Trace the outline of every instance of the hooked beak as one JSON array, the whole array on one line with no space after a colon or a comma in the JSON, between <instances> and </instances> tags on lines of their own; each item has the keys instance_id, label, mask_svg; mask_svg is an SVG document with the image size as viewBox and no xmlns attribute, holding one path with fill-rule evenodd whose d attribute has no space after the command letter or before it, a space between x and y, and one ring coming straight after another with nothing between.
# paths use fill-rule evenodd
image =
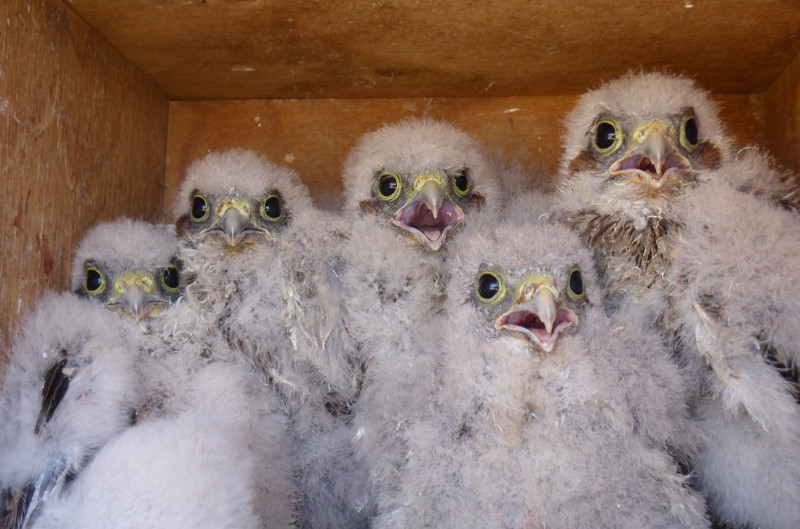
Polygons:
<instances>
[{"instance_id":1,"label":"hooked beak","mask_svg":"<svg viewBox=\"0 0 800 529\"><path fill-rule=\"evenodd\" d=\"M675 135L672 126L667 123L656 122L643 126L633 132L632 146L624 157L614 163L608 170L611 175L629 174L637 176L639 182L652 192L658 192L669 179L670 175L674 172L689 173L692 169L691 162L678 151L674 142L670 138Z\"/></svg>"},{"instance_id":2,"label":"hooked beak","mask_svg":"<svg viewBox=\"0 0 800 529\"><path fill-rule=\"evenodd\" d=\"M448 232L463 221L463 210L451 200L445 191L444 176L440 173L426 173L416 177L414 187L417 191L394 215L392 219L394 225L409 231L432 250L438 251L444 243Z\"/></svg>"},{"instance_id":3,"label":"hooked beak","mask_svg":"<svg viewBox=\"0 0 800 529\"><path fill-rule=\"evenodd\" d=\"M111 310L115 310L120 313L126 313L134 318L137 322L159 313L163 307L167 305L166 301L155 294L155 286L152 278L147 273L136 271L138 272L127 272L119 277L113 284L113 298L104 306Z\"/></svg>"},{"instance_id":4,"label":"hooked beak","mask_svg":"<svg viewBox=\"0 0 800 529\"><path fill-rule=\"evenodd\" d=\"M231 249L239 247L245 243L252 244L251 236L258 233L268 234L268 231L258 226L252 206L250 202L240 197L222 197L217 201L213 213L213 220L211 226L201 232L201 237L215 236L222 240Z\"/></svg>"},{"instance_id":5,"label":"hooked beak","mask_svg":"<svg viewBox=\"0 0 800 529\"><path fill-rule=\"evenodd\" d=\"M546 353L552 351L556 341L561 333L566 329L578 325L578 317L572 310L562 306L558 300L558 293L553 287L547 284L531 282L523 286L522 292L515 305L495 320L495 328L499 330L509 330L518 332L531 343Z\"/></svg>"}]
</instances>

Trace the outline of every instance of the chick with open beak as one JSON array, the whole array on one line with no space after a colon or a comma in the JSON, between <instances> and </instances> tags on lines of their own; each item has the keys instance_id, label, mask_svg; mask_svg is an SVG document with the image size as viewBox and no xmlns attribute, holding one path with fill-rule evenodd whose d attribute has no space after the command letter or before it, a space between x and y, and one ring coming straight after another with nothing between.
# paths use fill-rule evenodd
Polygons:
<instances>
[{"instance_id":1,"label":"chick with open beak","mask_svg":"<svg viewBox=\"0 0 800 529\"><path fill-rule=\"evenodd\" d=\"M561 295L555 286L555 278L546 274L533 274L523 279L517 289L514 304L495 320L494 327L499 330L505 330L520 333L522 337L546 353L551 352L560 334L568 328L578 325L578 317L575 312L566 306L561 299ZM580 295L584 294L579 270L575 269L572 273L575 277L572 282L580 285ZM479 292L486 280L492 281L489 274L484 274L479 279Z\"/></svg>"},{"instance_id":2,"label":"chick with open beak","mask_svg":"<svg viewBox=\"0 0 800 529\"><path fill-rule=\"evenodd\" d=\"M451 196L451 189L458 192L460 188L456 187L456 179L467 181L466 172L460 172L451 178L439 171L426 171L413 176L411 180L411 190L406 194L407 200L392 216L392 223L396 226L409 231L422 243L428 246L431 250L436 251L443 245L449 232L463 221L464 215L463 210L454 200ZM468 193L468 184L464 184L464 189L463 194Z\"/></svg>"},{"instance_id":3,"label":"chick with open beak","mask_svg":"<svg viewBox=\"0 0 800 529\"><path fill-rule=\"evenodd\" d=\"M609 167L608 171L610 175L628 174L652 193L657 193L673 174L678 173L686 174L692 171L692 165L685 155L680 152L676 129L670 121L663 119L650 119L638 124L631 135L627 150L622 156ZM695 125L688 135L696 141L697 130ZM695 121L692 117L688 122L690 129ZM683 132L686 137L685 126Z\"/></svg>"}]
</instances>

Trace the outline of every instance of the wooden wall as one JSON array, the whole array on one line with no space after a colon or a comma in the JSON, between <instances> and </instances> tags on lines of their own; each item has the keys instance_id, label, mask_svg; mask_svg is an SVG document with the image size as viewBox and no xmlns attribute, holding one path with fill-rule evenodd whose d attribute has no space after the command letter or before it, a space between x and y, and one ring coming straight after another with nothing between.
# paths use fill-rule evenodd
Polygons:
<instances>
[{"instance_id":1,"label":"wooden wall","mask_svg":"<svg viewBox=\"0 0 800 529\"><path fill-rule=\"evenodd\" d=\"M765 94L765 115L766 129L765 134L769 148L779 162L786 167L790 168L800 175L800 53L795 58L770 87Z\"/></svg>"},{"instance_id":2,"label":"wooden wall","mask_svg":"<svg viewBox=\"0 0 800 529\"><path fill-rule=\"evenodd\" d=\"M59 0L1 0L0 13L3 61L0 65L0 174L5 204L0 213L0 240L2 244L0 306L0 345L5 353L15 325L44 288L68 289L72 250L88 227L99 220L125 215L159 220L163 198L168 105L164 93L128 63L90 27Z\"/></svg>"},{"instance_id":3,"label":"wooden wall","mask_svg":"<svg viewBox=\"0 0 800 529\"><path fill-rule=\"evenodd\" d=\"M340 176L344 160L357 139L364 133L407 116L425 116L447 120L469 132L496 152L511 156L529 167L546 179L557 169L562 131L561 120L574 104L577 96L540 96L536 97L513 97L370 99L197 101L171 101L166 175L165 208L168 217L185 170L192 160L201 157L211 150L219 150L238 146L257 150L276 163L295 168L320 205L338 204L342 186ZM722 108L722 116L741 145L752 143L765 145L763 96L732 94L715 96Z\"/></svg>"}]
</instances>

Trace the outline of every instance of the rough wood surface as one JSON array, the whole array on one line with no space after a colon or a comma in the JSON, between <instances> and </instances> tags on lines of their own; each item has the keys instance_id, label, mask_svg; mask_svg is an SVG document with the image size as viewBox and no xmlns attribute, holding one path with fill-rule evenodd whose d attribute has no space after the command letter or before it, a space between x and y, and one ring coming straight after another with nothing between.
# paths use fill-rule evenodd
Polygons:
<instances>
[{"instance_id":1,"label":"rough wood surface","mask_svg":"<svg viewBox=\"0 0 800 529\"><path fill-rule=\"evenodd\" d=\"M511 157L529 167L541 178L545 178L557 168L562 130L560 121L576 100L575 96L542 97L395 99L203 101L199 102L171 102L166 176L165 211L170 211L185 170L192 161L210 151L238 147L256 149L273 161L295 169L312 192L318 203L335 206L339 201L342 186L340 175L345 158L360 136L385 124L410 116L427 116L448 121L472 134L496 153ZM716 95L724 118L740 144L754 143L765 145L762 96L755 95Z\"/></svg>"},{"instance_id":2,"label":"rough wood surface","mask_svg":"<svg viewBox=\"0 0 800 529\"><path fill-rule=\"evenodd\" d=\"M782 165L795 171L800 179L800 53L780 76L765 94L765 108L766 138L772 152Z\"/></svg>"},{"instance_id":3,"label":"rough wood surface","mask_svg":"<svg viewBox=\"0 0 800 529\"><path fill-rule=\"evenodd\" d=\"M696 76L703 85L716 93L762 93L800 50L800 9L796 0L583 0L579 3L560 0L459 1L365 0L191 0L151 2L140 0L65 0L127 58L158 83L172 99L224 99L507 96L575 94L637 66L668 69Z\"/></svg>"},{"instance_id":4,"label":"rough wood surface","mask_svg":"<svg viewBox=\"0 0 800 529\"><path fill-rule=\"evenodd\" d=\"M97 221L124 215L158 219L162 209L168 107L166 97L154 84L142 76L84 22L61 2L12 0L0 1L0 15L3 59L0 65L0 178L5 206L0 213L0 240L2 244L0 303L0 344L4 352L16 323L44 288L67 289L73 249L88 227Z\"/></svg>"}]
</instances>

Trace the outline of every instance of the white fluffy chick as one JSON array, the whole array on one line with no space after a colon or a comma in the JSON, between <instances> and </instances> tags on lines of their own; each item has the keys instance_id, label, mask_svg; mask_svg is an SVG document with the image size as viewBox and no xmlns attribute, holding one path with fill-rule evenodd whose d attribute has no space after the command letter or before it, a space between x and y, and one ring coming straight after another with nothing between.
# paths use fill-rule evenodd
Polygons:
<instances>
[{"instance_id":1,"label":"white fluffy chick","mask_svg":"<svg viewBox=\"0 0 800 529\"><path fill-rule=\"evenodd\" d=\"M186 388L171 402L169 412L134 426L110 442L102 449L65 496L47 507L37 527L46 528L186 528L284 528L290 525L293 514L288 438L284 434L284 417L270 404L272 397L254 377L234 364L217 362L182 380Z\"/></svg>"},{"instance_id":2,"label":"white fluffy chick","mask_svg":"<svg viewBox=\"0 0 800 529\"><path fill-rule=\"evenodd\" d=\"M697 441L684 401L684 383L655 334L643 332L635 316L620 314L610 322L603 313L590 252L582 247L574 234L560 225L529 223L530 212L523 211L500 224L485 221L479 229L467 230L451 250L452 275L447 292L447 315L441 322L441 349L434 367L441 372L434 384L421 387L413 406L427 415L406 430L409 451L393 487L383 489L375 528L401 527L430 528L583 527L708 527L703 499L689 489L669 451L691 452Z\"/></svg>"},{"instance_id":3,"label":"white fluffy chick","mask_svg":"<svg viewBox=\"0 0 800 529\"><path fill-rule=\"evenodd\" d=\"M146 321L152 316L160 315L172 306L181 296L185 287L181 264L177 256L179 240L171 226L121 218L115 221L99 223L87 232L77 247L73 260L72 287L74 293L102 304L107 308L129 317L138 322Z\"/></svg>"},{"instance_id":4,"label":"white fluffy chick","mask_svg":"<svg viewBox=\"0 0 800 529\"><path fill-rule=\"evenodd\" d=\"M145 405L136 411L138 426L113 442L125 448L108 448L86 476L78 480L78 491L65 500L66 514L56 519L86 527L81 508L97 512L95 501L101 501L108 511L94 518L96 524L121 525L109 519L110 513L129 513L137 508L133 499L141 495L141 489L148 488L152 504L145 512L167 526L176 519L206 519L209 527L234 504L251 505L248 515L272 526L287 525L292 507L288 438L277 398L244 366L235 362L219 363L220 359L231 359L227 344L205 328L192 328L194 320L182 296L187 282L177 255L179 241L171 227L122 219L96 225L81 241L74 260L73 287L76 293L119 313L129 346L138 348L148 362L143 368ZM194 437L209 427L200 421L203 417L227 425L218 432L205 437L200 444ZM240 485L224 488L224 495L211 489L216 474ZM115 483L110 469L127 466L124 483ZM219 502L205 502L204 510L195 509L201 497L214 493ZM128 524L152 526L156 523L129 516ZM171 473L171 485L160 485L159 473ZM232 511L227 523L249 525ZM239 461L258 461L260 466L245 469ZM161 465L142 465L142 460L159 460ZM112 485L112 496L96 498ZM222 474L218 467L226 462L230 464ZM205 409L202 403L214 403L214 409ZM201 472L209 472L206 480L198 479ZM190 439L174 440L182 432ZM225 457L210 457L215 452L224 453Z\"/></svg>"},{"instance_id":5,"label":"white fluffy chick","mask_svg":"<svg viewBox=\"0 0 800 529\"><path fill-rule=\"evenodd\" d=\"M446 123L425 119L413 119L385 126L362 137L350 154L344 166L345 213L352 221L343 253L348 263L343 270L343 295L348 308L348 328L359 345L366 371L353 425L361 477L347 479L362 484L350 502L365 511L370 511L372 501L370 489L388 479L404 458L403 421L411 403L417 403L414 391L417 382L408 376L424 372L420 368L432 358L429 353L438 328L436 321L442 308L447 270L445 259L448 245L478 211L497 209L501 192L494 166L483 153L480 145L467 134Z\"/></svg>"},{"instance_id":6,"label":"white fluffy chick","mask_svg":"<svg viewBox=\"0 0 800 529\"><path fill-rule=\"evenodd\" d=\"M701 486L709 495L713 516L738 527L795 527L800 524L796 448L796 412L793 395L797 346L794 331L797 310L791 290L798 224L796 213L797 203L796 185L762 153L748 148L734 155L709 96L688 79L655 73L630 73L582 96L566 121L565 151L562 158L563 200L555 202L553 216L573 227L594 250L598 266L608 284L607 307L637 306L646 311L691 370L694 382L693 399L699 419L703 420L709 440L697 465ZM785 383L780 371L794 379Z\"/></svg>"},{"instance_id":7,"label":"white fluffy chick","mask_svg":"<svg viewBox=\"0 0 800 529\"><path fill-rule=\"evenodd\" d=\"M33 524L48 500L60 494L79 473L99 448L130 425L140 402L139 355L121 337L116 316L100 307L69 294L47 293L40 298L31 314L27 317L12 344L10 362L4 374L0 411L0 484L2 500L2 527L18 528Z\"/></svg>"},{"instance_id":8,"label":"white fluffy chick","mask_svg":"<svg viewBox=\"0 0 800 529\"><path fill-rule=\"evenodd\" d=\"M774 181L766 155L751 150L720 169L677 206L682 228L670 246L671 319L679 350L694 371L698 385L697 410L710 441L695 462L701 488L707 495L716 517L734 527L788 528L800 526L800 409L798 375L800 353L800 217L766 197L757 197L740 192L735 185L742 181Z\"/></svg>"},{"instance_id":9,"label":"white fluffy chick","mask_svg":"<svg viewBox=\"0 0 800 529\"><path fill-rule=\"evenodd\" d=\"M667 265L662 244L676 226L673 208L676 199L695 186L701 173L717 167L730 158L730 140L723 129L715 103L689 79L660 73L637 73L631 72L583 95L565 119L564 151L561 159L562 193L554 203L554 217L574 228L595 252L610 296L627 296L649 301L655 310L662 306L663 292L661 278Z\"/></svg>"},{"instance_id":10,"label":"white fluffy chick","mask_svg":"<svg viewBox=\"0 0 800 529\"><path fill-rule=\"evenodd\" d=\"M328 498L336 496L331 480L342 457L330 444L344 424L359 390L361 369L346 327L337 274L342 264L337 252L342 236L341 219L315 208L295 172L272 164L251 151L233 150L209 155L190 166L176 209L178 231L186 242L181 255L196 280L188 290L190 305L202 321L226 339L232 348L258 369L281 397L293 440L292 453L299 492L298 527L351 526L346 510L331 506Z\"/></svg>"},{"instance_id":11,"label":"white fluffy chick","mask_svg":"<svg viewBox=\"0 0 800 529\"><path fill-rule=\"evenodd\" d=\"M336 407L346 406L355 385L348 352L349 347L335 284L337 264L334 249L341 235L336 220L313 207L308 191L293 171L273 164L251 151L233 150L209 155L190 166L175 208L178 232L185 242L180 255L195 279L187 295L198 312L277 387L299 398L307 398Z\"/></svg>"}]
</instances>

